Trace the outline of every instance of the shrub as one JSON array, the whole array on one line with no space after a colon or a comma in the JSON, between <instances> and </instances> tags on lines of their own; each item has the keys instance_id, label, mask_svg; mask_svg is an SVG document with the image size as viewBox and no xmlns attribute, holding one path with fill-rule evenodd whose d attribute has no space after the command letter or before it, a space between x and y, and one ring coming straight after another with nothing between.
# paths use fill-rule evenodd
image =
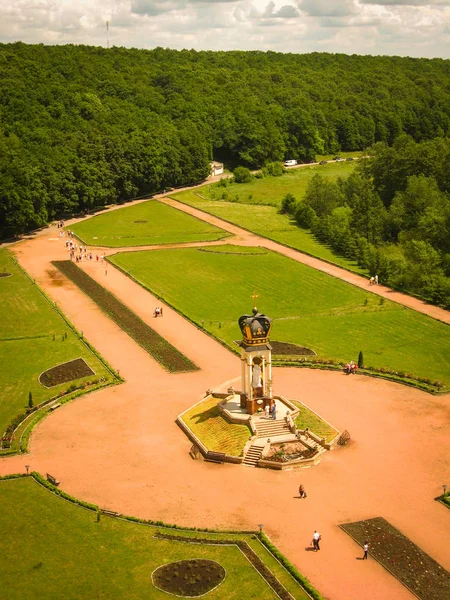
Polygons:
<instances>
[{"instance_id":1,"label":"shrub","mask_svg":"<svg viewBox=\"0 0 450 600\"><path fill-rule=\"evenodd\" d=\"M237 183L247 183L251 181L253 177L250 170L248 168L244 167L238 167L233 171L234 181Z\"/></svg>"},{"instance_id":2,"label":"shrub","mask_svg":"<svg viewBox=\"0 0 450 600\"><path fill-rule=\"evenodd\" d=\"M363 352L361 351L359 352L358 361L358 368L363 368L364 364L363 356Z\"/></svg>"}]
</instances>

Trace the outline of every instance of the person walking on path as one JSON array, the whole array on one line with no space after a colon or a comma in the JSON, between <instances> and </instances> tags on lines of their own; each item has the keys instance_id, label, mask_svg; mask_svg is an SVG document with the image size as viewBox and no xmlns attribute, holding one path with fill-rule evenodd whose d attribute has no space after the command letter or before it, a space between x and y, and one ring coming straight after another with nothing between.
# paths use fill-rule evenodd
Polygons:
<instances>
[{"instance_id":1,"label":"person walking on path","mask_svg":"<svg viewBox=\"0 0 450 600\"><path fill-rule=\"evenodd\" d=\"M302 498L306 498L307 496L304 486L301 484L299 487L299 497Z\"/></svg>"},{"instance_id":2,"label":"person walking on path","mask_svg":"<svg viewBox=\"0 0 450 600\"><path fill-rule=\"evenodd\" d=\"M364 543L363 548L364 551L363 560L367 560L368 558L368 553L369 545L367 539Z\"/></svg>"},{"instance_id":3,"label":"person walking on path","mask_svg":"<svg viewBox=\"0 0 450 600\"><path fill-rule=\"evenodd\" d=\"M319 544L321 540L321 536L319 532L318 531L314 531L312 542L313 542L314 551L318 551L320 550L320 546Z\"/></svg>"}]
</instances>

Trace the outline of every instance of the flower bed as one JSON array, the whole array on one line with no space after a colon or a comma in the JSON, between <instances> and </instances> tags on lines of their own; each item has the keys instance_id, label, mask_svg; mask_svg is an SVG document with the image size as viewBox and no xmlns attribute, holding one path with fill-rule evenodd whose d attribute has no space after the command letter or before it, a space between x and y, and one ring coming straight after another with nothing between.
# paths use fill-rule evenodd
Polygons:
<instances>
[{"instance_id":1,"label":"flower bed","mask_svg":"<svg viewBox=\"0 0 450 600\"><path fill-rule=\"evenodd\" d=\"M238 540L215 540L191 537L182 537L158 532L155 536L159 538L184 542L203 544L236 545L260 574L268 584L282 600L292 600L292 596L284 587L246 542Z\"/></svg>"},{"instance_id":2,"label":"flower bed","mask_svg":"<svg viewBox=\"0 0 450 600\"><path fill-rule=\"evenodd\" d=\"M218 563L214 561L205 559L179 560L178 561L164 565L156 569L152 575L152 580L155 587L165 592L179 596L186 597L197 597L205 594L217 587L225 579L225 569Z\"/></svg>"},{"instance_id":3,"label":"flower bed","mask_svg":"<svg viewBox=\"0 0 450 600\"><path fill-rule=\"evenodd\" d=\"M144 322L132 311L112 294L83 271L70 261L54 261L53 265L57 268L82 290L87 295L131 337L139 344L155 359L170 372L186 372L198 370L197 366Z\"/></svg>"},{"instance_id":4,"label":"flower bed","mask_svg":"<svg viewBox=\"0 0 450 600\"><path fill-rule=\"evenodd\" d=\"M39 382L44 386L48 388L64 383L85 377L90 375L94 375L94 371L89 366L82 357L56 366L42 373L39 378Z\"/></svg>"},{"instance_id":5,"label":"flower bed","mask_svg":"<svg viewBox=\"0 0 450 600\"><path fill-rule=\"evenodd\" d=\"M311 458L318 452L307 448L299 442L292 441L294 442L288 442L277 444L272 444L268 455L264 457L267 460L285 463L294 460Z\"/></svg>"},{"instance_id":6,"label":"flower bed","mask_svg":"<svg viewBox=\"0 0 450 600\"><path fill-rule=\"evenodd\" d=\"M359 369L357 374L382 377L389 380L413 386L431 393L448 392L441 381L432 381L431 379L417 376L403 371L397 371L383 367L379 368L371 366L364 366ZM311 358L289 358L275 357L273 364L276 366L297 366L313 368L319 368L344 371L345 365L341 362L335 361L331 359Z\"/></svg>"},{"instance_id":7,"label":"flower bed","mask_svg":"<svg viewBox=\"0 0 450 600\"><path fill-rule=\"evenodd\" d=\"M378 517L371 519L341 525L341 528L362 546L368 539L370 556L374 558L414 594L422 600L448 600L450 596L450 573L441 566L383 518Z\"/></svg>"},{"instance_id":8,"label":"flower bed","mask_svg":"<svg viewBox=\"0 0 450 600\"><path fill-rule=\"evenodd\" d=\"M286 342L274 341L271 340L272 351L274 355L281 356L315 356L316 354L312 349L294 344Z\"/></svg>"}]
</instances>

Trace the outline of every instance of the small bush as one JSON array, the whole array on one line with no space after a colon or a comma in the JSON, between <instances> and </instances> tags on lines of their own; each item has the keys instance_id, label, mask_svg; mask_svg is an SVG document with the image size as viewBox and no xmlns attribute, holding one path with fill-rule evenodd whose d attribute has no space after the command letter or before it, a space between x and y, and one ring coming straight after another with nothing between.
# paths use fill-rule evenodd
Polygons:
<instances>
[{"instance_id":1,"label":"small bush","mask_svg":"<svg viewBox=\"0 0 450 600\"><path fill-rule=\"evenodd\" d=\"M251 181L253 177L250 170L248 168L244 167L237 167L233 172L234 181L237 183L247 183Z\"/></svg>"}]
</instances>

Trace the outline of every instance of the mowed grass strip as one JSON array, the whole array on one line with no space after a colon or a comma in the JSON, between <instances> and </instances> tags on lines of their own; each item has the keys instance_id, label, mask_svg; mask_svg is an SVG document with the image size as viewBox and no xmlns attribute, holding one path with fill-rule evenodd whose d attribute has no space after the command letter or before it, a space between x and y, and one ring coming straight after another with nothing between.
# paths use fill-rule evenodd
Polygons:
<instances>
[{"instance_id":1,"label":"mowed grass strip","mask_svg":"<svg viewBox=\"0 0 450 600\"><path fill-rule=\"evenodd\" d=\"M70 226L70 228L85 244L91 246L122 247L208 241L218 240L230 236L227 232L181 211L154 200L146 202L101 214Z\"/></svg>"},{"instance_id":2,"label":"mowed grass strip","mask_svg":"<svg viewBox=\"0 0 450 600\"><path fill-rule=\"evenodd\" d=\"M63 363L80 358L84 359L94 372L78 379L74 382L78 385L91 380L105 379L105 384L111 383L113 377L101 360L83 343L37 287L25 274L13 259L12 253L3 248L0 252L0 269L11 273L12 277L0 278L0 296L2 317L0 321L0 438L12 420L28 406L30 391L35 406L67 390L71 382L61 383L51 388L46 388L39 383L39 375L45 371Z\"/></svg>"},{"instance_id":3,"label":"mowed grass strip","mask_svg":"<svg viewBox=\"0 0 450 600\"><path fill-rule=\"evenodd\" d=\"M193 544L155 538L157 531L174 531L151 526L144 526L118 519L102 516L100 522L96 522L96 513L64 501L38 485L30 478L0 481L0 530L8 544L8 551L3 554L0 563L0 578L3 590L7 590L9 599L52 600L56 598L75 600L82 598L114 598L164 600L169 595L156 589L151 582L151 573L163 564L195 558L214 560L226 569L226 577L222 584L207 595L212 600L241 600L246 597L261 600L277 600L277 596L236 546ZM304 600L308 597L302 589L282 567L270 564L274 573L289 589L296 600ZM243 534L208 534L208 539L249 540L251 536ZM267 558L267 552L256 547L255 551L263 561ZM204 538L206 534L189 531L185 535Z\"/></svg>"},{"instance_id":4,"label":"mowed grass strip","mask_svg":"<svg viewBox=\"0 0 450 600\"><path fill-rule=\"evenodd\" d=\"M329 247L319 242L310 231L299 227L291 216L279 213L282 199L290 192L298 201L302 200L311 179L316 173L333 181L339 177L347 178L355 168L356 162L338 162L321 166L317 165L289 169L287 173L279 177L271 176L253 180L245 184L232 184L225 187L214 185L206 185L197 189L171 194L172 198L199 209L272 240L352 271L367 275L366 271L355 262L338 255ZM225 191L228 195L228 202L220 198Z\"/></svg>"},{"instance_id":5,"label":"mowed grass strip","mask_svg":"<svg viewBox=\"0 0 450 600\"><path fill-rule=\"evenodd\" d=\"M198 367L178 350L143 321L132 311L112 294L78 267L71 261L53 261L53 265L57 268L86 294L131 337L165 368L170 372L186 372L198 370Z\"/></svg>"},{"instance_id":6,"label":"mowed grass strip","mask_svg":"<svg viewBox=\"0 0 450 600\"><path fill-rule=\"evenodd\" d=\"M217 452L221 452L231 456L241 456L244 447L249 438L252 434L250 429L247 425L233 424L228 422L221 414L218 408L219 399L215 398L210 398L198 404L182 415L181 419L205 446L209 450Z\"/></svg>"},{"instance_id":7,"label":"mowed grass strip","mask_svg":"<svg viewBox=\"0 0 450 600\"><path fill-rule=\"evenodd\" d=\"M278 206L269 206L257 204L234 203L208 199L198 194L203 194L203 189L199 191L189 190L170 196L174 199L212 215L220 218L269 239L341 267L365 275L366 271L359 267L357 263L335 254L332 249L318 241L311 232L298 226L293 218L288 215L280 214Z\"/></svg>"},{"instance_id":8,"label":"mowed grass strip","mask_svg":"<svg viewBox=\"0 0 450 600\"><path fill-rule=\"evenodd\" d=\"M235 350L234 340L242 337L236 321L240 315L251 312L253 294L256 290L258 308L273 319L272 338L310 348L316 352L318 357L344 363L351 359L357 360L359 351L363 352L365 365L409 374L442 382L446 389L450 389L450 326L397 304L273 252L259 255L203 252L193 248L117 254L111 260L126 271L132 270L135 278L182 313Z\"/></svg>"},{"instance_id":9,"label":"mowed grass strip","mask_svg":"<svg viewBox=\"0 0 450 600\"><path fill-rule=\"evenodd\" d=\"M321 439L324 438L327 443L331 442L335 438L338 433L338 431L303 404L291 399L290 401L298 407L300 411L295 421L296 428L303 430L307 428Z\"/></svg>"}]
</instances>

